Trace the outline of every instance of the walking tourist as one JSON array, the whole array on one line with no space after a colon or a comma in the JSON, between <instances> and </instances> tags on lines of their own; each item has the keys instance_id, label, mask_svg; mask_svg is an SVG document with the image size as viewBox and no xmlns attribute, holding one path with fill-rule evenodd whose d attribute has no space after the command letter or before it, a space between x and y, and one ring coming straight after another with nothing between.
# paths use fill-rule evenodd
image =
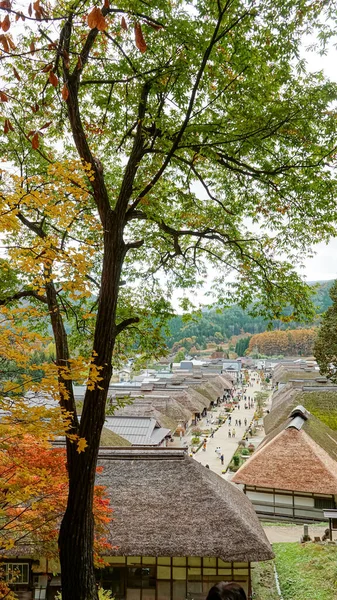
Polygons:
<instances>
[{"instance_id":1,"label":"walking tourist","mask_svg":"<svg viewBox=\"0 0 337 600\"><path fill-rule=\"evenodd\" d=\"M247 420L245 417L244 421L244 425L246 428L247 424Z\"/></svg>"},{"instance_id":2,"label":"walking tourist","mask_svg":"<svg viewBox=\"0 0 337 600\"><path fill-rule=\"evenodd\" d=\"M222 453L220 457L221 463L221 465L224 465L224 456Z\"/></svg>"},{"instance_id":3,"label":"walking tourist","mask_svg":"<svg viewBox=\"0 0 337 600\"><path fill-rule=\"evenodd\" d=\"M231 429L229 429L228 432L228 437L231 438Z\"/></svg>"},{"instance_id":4,"label":"walking tourist","mask_svg":"<svg viewBox=\"0 0 337 600\"><path fill-rule=\"evenodd\" d=\"M232 433L232 438L235 438L236 432L235 428L233 428Z\"/></svg>"}]
</instances>

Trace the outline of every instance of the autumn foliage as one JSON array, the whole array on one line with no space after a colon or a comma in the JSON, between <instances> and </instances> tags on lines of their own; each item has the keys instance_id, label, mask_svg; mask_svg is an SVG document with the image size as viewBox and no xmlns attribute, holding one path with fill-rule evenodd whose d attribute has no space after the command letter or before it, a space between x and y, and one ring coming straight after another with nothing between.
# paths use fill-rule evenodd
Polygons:
<instances>
[{"instance_id":1,"label":"autumn foliage","mask_svg":"<svg viewBox=\"0 0 337 600\"><path fill-rule=\"evenodd\" d=\"M269 331L262 333L253 335L250 339L247 355L256 352L270 356L276 355L297 356L307 356L313 354L313 348L317 333L317 329L296 329L292 330L283 330Z\"/></svg>"},{"instance_id":2,"label":"autumn foliage","mask_svg":"<svg viewBox=\"0 0 337 600\"><path fill-rule=\"evenodd\" d=\"M49 557L58 557L57 540L60 522L66 506L68 491L68 479L65 458L65 448L53 447L49 440L51 423L54 415L56 424L59 410L37 407L29 409L22 404L20 410L17 403L15 409L0 421L0 557L7 555L13 551ZM103 486L96 486L94 500L95 532L95 552L97 565L103 563L102 556L110 546L107 542L107 528L111 515L111 511Z\"/></svg>"}]
</instances>

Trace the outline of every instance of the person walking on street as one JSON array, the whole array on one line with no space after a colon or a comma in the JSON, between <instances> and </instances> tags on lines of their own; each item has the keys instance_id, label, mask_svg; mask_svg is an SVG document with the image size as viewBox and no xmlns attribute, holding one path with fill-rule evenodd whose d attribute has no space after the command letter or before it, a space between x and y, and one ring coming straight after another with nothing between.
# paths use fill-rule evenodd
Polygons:
<instances>
[{"instance_id":1,"label":"person walking on street","mask_svg":"<svg viewBox=\"0 0 337 600\"><path fill-rule=\"evenodd\" d=\"M244 425L246 428L247 424L247 420L245 417L244 421Z\"/></svg>"},{"instance_id":2,"label":"person walking on street","mask_svg":"<svg viewBox=\"0 0 337 600\"><path fill-rule=\"evenodd\" d=\"M229 429L228 432L228 437L231 438L232 434L231 433L231 429Z\"/></svg>"},{"instance_id":3,"label":"person walking on street","mask_svg":"<svg viewBox=\"0 0 337 600\"><path fill-rule=\"evenodd\" d=\"M232 433L232 438L235 438L236 431L235 428L233 428Z\"/></svg>"},{"instance_id":4,"label":"person walking on street","mask_svg":"<svg viewBox=\"0 0 337 600\"><path fill-rule=\"evenodd\" d=\"M238 420L238 424L241 428L241 419Z\"/></svg>"},{"instance_id":5,"label":"person walking on street","mask_svg":"<svg viewBox=\"0 0 337 600\"><path fill-rule=\"evenodd\" d=\"M221 465L224 465L224 456L222 453L220 457L221 463Z\"/></svg>"},{"instance_id":6,"label":"person walking on street","mask_svg":"<svg viewBox=\"0 0 337 600\"><path fill-rule=\"evenodd\" d=\"M238 419L236 419L235 422L235 426L238 426Z\"/></svg>"}]
</instances>

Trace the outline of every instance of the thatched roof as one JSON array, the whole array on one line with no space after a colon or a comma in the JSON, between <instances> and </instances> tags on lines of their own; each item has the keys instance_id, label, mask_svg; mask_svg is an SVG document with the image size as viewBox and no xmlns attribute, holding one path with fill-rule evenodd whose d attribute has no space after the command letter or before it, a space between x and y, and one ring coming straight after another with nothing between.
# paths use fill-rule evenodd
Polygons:
<instances>
[{"instance_id":1,"label":"thatched roof","mask_svg":"<svg viewBox=\"0 0 337 600\"><path fill-rule=\"evenodd\" d=\"M325 389L320 386L303 386L299 388L295 388L290 383L273 396L271 412L265 416L264 421L265 430L267 434L279 426L288 416L291 411L296 405L301 404L315 416L333 430L337 430L337 386L331 386Z\"/></svg>"},{"instance_id":2,"label":"thatched roof","mask_svg":"<svg viewBox=\"0 0 337 600\"><path fill-rule=\"evenodd\" d=\"M222 397L224 392L224 382L220 376L215 376L207 381L203 382L198 385L193 387L197 392L203 395L210 401L216 401L218 397Z\"/></svg>"},{"instance_id":3,"label":"thatched roof","mask_svg":"<svg viewBox=\"0 0 337 600\"><path fill-rule=\"evenodd\" d=\"M304 410L307 416L303 418L294 414L266 437L254 453L232 478L233 482L256 486L286 490L324 494L337 494L337 434L308 412L302 407L296 407Z\"/></svg>"},{"instance_id":4,"label":"thatched roof","mask_svg":"<svg viewBox=\"0 0 337 600\"><path fill-rule=\"evenodd\" d=\"M234 387L233 384L233 380L230 375L226 374L220 374L222 375L218 375L219 380L222 382L224 390L225 389L231 389Z\"/></svg>"},{"instance_id":5,"label":"thatched roof","mask_svg":"<svg viewBox=\"0 0 337 600\"><path fill-rule=\"evenodd\" d=\"M112 545L118 547L110 552L114 555L179 556L217 556L226 561L256 561L272 559L273 555L271 547L260 524L250 501L240 490L191 458L182 449L138 449L134 447L129 449L113 449L100 452L99 462L104 468L98 479L99 484L106 486L114 512L110 528Z\"/></svg>"},{"instance_id":6,"label":"thatched roof","mask_svg":"<svg viewBox=\"0 0 337 600\"><path fill-rule=\"evenodd\" d=\"M299 368L294 365L293 367L289 367L281 365L275 368L272 378L274 382L282 383L286 383L290 380L308 380L315 379L319 374L317 370L308 368Z\"/></svg>"},{"instance_id":7,"label":"thatched roof","mask_svg":"<svg viewBox=\"0 0 337 600\"><path fill-rule=\"evenodd\" d=\"M172 419L178 422L187 422L191 420L192 416L191 411L186 408L179 403L173 396L157 394L150 394L149 398L153 407L157 410L164 413Z\"/></svg>"}]
</instances>

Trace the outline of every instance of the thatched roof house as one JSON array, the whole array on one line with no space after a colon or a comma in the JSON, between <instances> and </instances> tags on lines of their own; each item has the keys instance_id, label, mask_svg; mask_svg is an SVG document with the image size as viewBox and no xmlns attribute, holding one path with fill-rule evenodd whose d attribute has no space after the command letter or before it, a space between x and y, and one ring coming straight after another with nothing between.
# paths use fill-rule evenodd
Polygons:
<instances>
[{"instance_id":1,"label":"thatched roof house","mask_svg":"<svg viewBox=\"0 0 337 600\"><path fill-rule=\"evenodd\" d=\"M271 409L270 413L265 416L264 421L265 430L267 434L279 426L285 421L292 410L298 405L303 405L312 414L321 420L332 429L337 430L337 386L320 384L318 380L307 383L303 383L300 385L294 385L290 382L286 386L274 393Z\"/></svg>"},{"instance_id":2,"label":"thatched roof house","mask_svg":"<svg viewBox=\"0 0 337 600\"><path fill-rule=\"evenodd\" d=\"M247 562L271 559L273 555L270 545L248 499L234 486L189 457L184 450L163 448L153 449L134 449L113 449L100 452L99 463L104 469L98 480L99 484L106 486L114 512L114 519L111 525L111 541L116 548L111 551L111 555L144 556L209 556L218 557L225 561L242 561Z\"/></svg>"},{"instance_id":3,"label":"thatched roof house","mask_svg":"<svg viewBox=\"0 0 337 600\"><path fill-rule=\"evenodd\" d=\"M200 415L210 406L210 401L204 396L198 393L190 388L189 387L187 391L176 391L170 392L171 396L186 409L194 415Z\"/></svg>"},{"instance_id":4,"label":"thatched roof house","mask_svg":"<svg viewBox=\"0 0 337 600\"><path fill-rule=\"evenodd\" d=\"M97 476L97 483L106 487L113 510L113 519L109 524L111 548L104 557L108 566L99 570L98 575L101 585L112 592L117 600L203 600L209 588L218 580L237 580L250 595L250 562L273 559L273 552L249 500L238 489L192 459L181 449L155 448L141 448L133 446L129 448L100 448L98 464L104 468ZM34 590L34 578L39 586L39 597L53 598L60 589L59 565L41 557L32 563L31 548L19 555L16 548L16 554L9 550L7 559L12 568L24 569L28 578L20 586L20 597L30 599L36 596Z\"/></svg>"},{"instance_id":5,"label":"thatched roof house","mask_svg":"<svg viewBox=\"0 0 337 600\"><path fill-rule=\"evenodd\" d=\"M310 413L302 406L297 406L291 413L288 419L270 433L266 437L254 453L232 478L233 483L244 484L246 492L261 514L271 514L300 518L323 519L322 508L334 508L337 497L337 434Z\"/></svg>"}]
</instances>

